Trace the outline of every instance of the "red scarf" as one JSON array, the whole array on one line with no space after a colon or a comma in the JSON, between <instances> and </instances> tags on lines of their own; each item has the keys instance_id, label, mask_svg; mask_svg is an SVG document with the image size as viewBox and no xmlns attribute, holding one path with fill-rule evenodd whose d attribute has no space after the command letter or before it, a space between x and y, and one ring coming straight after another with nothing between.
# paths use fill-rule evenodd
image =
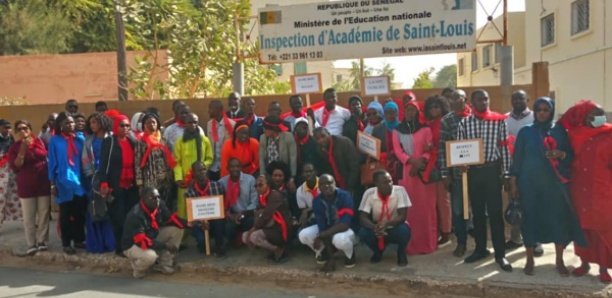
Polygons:
<instances>
[{"instance_id":1,"label":"red scarf","mask_svg":"<svg viewBox=\"0 0 612 298\"><path fill-rule=\"evenodd\" d=\"M307 191L310 193L313 199L317 197L319 193L318 184L318 177L315 184L316 185L312 188L309 188L307 182L304 182L305 188L307 187L308 189Z\"/></svg>"},{"instance_id":2,"label":"red scarf","mask_svg":"<svg viewBox=\"0 0 612 298\"><path fill-rule=\"evenodd\" d=\"M186 124L180 119L176 118L175 121L175 125L176 123L178 127L184 128Z\"/></svg>"},{"instance_id":3,"label":"red scarf","mask_svg":"<svg viewBox=\"0 0 612 298\"><path fill-rule=\"evenodd\" d=\"M429 177L431 173L434 169L436 165L439 147L435 145L439 144L440 137L441 131L441 117L427 122L427 124L430 128L432 132L432 140L434 145L431 151L431 155L429 159L423 174L423 179L425 183L429 182Z\"/></svg>"},{"instance_id":4,"label":"red scarf","mask_svg":"<svg viewBox=\"0 0 612 298\"><path fill-rule=\"evenodd\" d=\"M146 144L147 148L140 162L140 168L144 168L148 160L151 153L154 149L162 150L166 160L168 166L172 169L176 166L176 161L173 156L169 149L165 145L161 143L161 134L159 130L158 130L151 134L144 132L142 139L145 144Z\"/></svg>"},{"instance_id":5,"label":"red scarf","mask_svg":"<svg viewBox=\"0 0 612 298\"><path fill-rule=\"evenodd\" d=\"M507 116L506 115L491 111L488 107L484 112L480 112L475 109L472 110L473 115L477 118L482 120L489 121L497 121L506 120Z\"/></svg>"},{"instance_id":6,"label":"red scarf","mask_svg":"<svg viewBox=\"0 0 612 298\"><path fill-rule=\"evenodd\" d=\"M559 160L555 158L548 158L548 160L561 183L565 184L569 182L567 178L562 176L558 169L559 164ZM544 137L544 146L547 150L551 151L556 149L558 145L556 141L552 136L548 135Z\"/></svg>"},{"instance_id":7,"label":"red scarf","mask_svg":"<svg viewBox=\"0 0 612 298\"><path fill-rule=\"evenodd\" d=\"M149 218L151 222L151 227L155 230L159 230L159 226L156 218L159 208L156 208L152 211L149 210L146 206L142 200L140 202L141 209L142 208L145 213Z\"/></svg>"},{"instance_id":8,"label":"red scarf","mask_svg":"<svg viewBox=\"0 0 612 298\"><path fill-rule=\"evenodd\" d=\"M307 117L307 115L303 108L302 110L301 110L298 112L293 112L293 111L285 113L281 115L281 119L283 120L288 117L291 116L293 116L295 119L303 117Z\"/></svg>"},{"instance_id":9,"label":"red scarf","mask_svg":"<svg viewBox=\"0 0 612 298\"><path fill-rule=\"evenodd\" d=\"M253 123L255 119L255 115L253 112L253 114L245 116L244 119L243 119L246 124L250 127Z\"/></svg>"},{"instance_id":10,"label":"red scarf","mask_svg":"<svg viewBox=\"0 0 612 298\"><path fill-rule=\"evenodd\" d=\"M378 198L379 198L382 204L380 217L379 218L377 222L378 223L382 223L382 221L386 219L388 221L392 219L392 212L390 212L389 207L389 201L391 194L387 196L383 196L377 191ZM385 247L385 243L384 236L378 236L378 247L380 251L383 251Z\"/></svg>"},{"instance_id":11,"label":"red scarf","mask_svg":"<svg viewBox=\"0 0 612 298\"><path fill-rule=\"evenodd\" d=\"M67 143L68 155L68 162L70 166L74 166L74 158L78 151L74 142L75 136L74 134L70 134L62 133L63 138L64 138Z\"/></svg>"},{"instance_id":12,"label":"red scarf","mask_svg":"<svg viewBox=\"0 0 612 298\"><path fill-rule=\"evenodd\" d=\"M329 110L328 111L326 107L323 107L322 120L322 126L326 127L332 112L336 109Z\"/></svg>"},{"instance_id":13,"label":"red scarf","mask_svg":"<svg viewBox=\"0 0 612 298\"><path fill-rule=\"evenodd\" d=\"M213 141L215 144L219 142L218 123L217 119L212 119L212 123L211 134ZM232 137L232 133L230 119L224 114L223 113L223 118L222 120L224 124L224 127L229 136L230 140Z\"/></svg>"},{"instance_id":14,"label":"red scarf","mask_svg":"<svg viewBox=\"0 0 612 298\"><path fill-rule=\"evenodd\" d=\"M210 186L211 182L208 180L204 189L200 188L200 184L198 182L194 183L194 189L199 196L207 196L211 194L209 194Z\"/></svg>"},{"instance_id":15,"label":"red scarf","mask_svg":"<svg viewBox=\"0 0 612 298\"><path fill-rule=\"evenodd\" d=\"M455 113L462 118L464 118L472 114L472 110L468 104L466 104L465 103L464 108L462 111L456 112Z\"/></svg>"},{"instance_id":16,"label":"red scarf","mask_svg":"<svg viewBox=\"0 0 612 298\"><path fill-rule=\"evenodd\" d=\"M225 198L226 198L225 206L227 210L228 209L234 206L236 203L240 194L240 182L239 180L235 182L229 176L228 180L226 194Z\"/></svg>"},{"instance_id":17,"label":"red scarf","mask_svg":"<svg viewBox=\"0 0 612 298\"><path fill-rule=\"evenodd\" d=\"M280 226L282 235L284 241L287 241L288 237L288 227L286 222L280 211L275 211L272 218L276 223ZM268 197L271 192L270 188L263 194L259 195L259 202L261 207L264 208L267 206Z\"/></svg>"},{"instance_id":18,"label":"red scarf","mask_svg":"<svg viewBox=\"0 0 612 298\"><path fill-rule=\"evenodd\" d=\"M121 149L122 157L122 165L119 183L119 187L125 189L132 188L135 176L134 169L134 152L132 146L127 138L123 138L125 139L119 140L119 145Z\"/></svg>"},{"instance_id":19,"label":"red scarf","mask_svg":"<svg viewBox=\"0 0 612 298\"><path fill-rule=\"evenodd\" d=\"M333 150L333 137L330 137L329 142L328 153L328 161L330 164L332 168L335 179L337 183L338 187L343 188L345 189L347 185L346 184L344 178L341 174L337 166L336 161L334 157Z\"/></svg>"},{"instance_id":20,"label":"red scarf","mask_svg":"<svg viewBox=\"0 0 612 298\"><path fill-rule=\"evenodd\" d=\"M308 141L310 136L308 135L307 135L302 138L299 138L296 134L295 138L296 142L300 145L305 145Z\"/></svg>"}]
</instances>

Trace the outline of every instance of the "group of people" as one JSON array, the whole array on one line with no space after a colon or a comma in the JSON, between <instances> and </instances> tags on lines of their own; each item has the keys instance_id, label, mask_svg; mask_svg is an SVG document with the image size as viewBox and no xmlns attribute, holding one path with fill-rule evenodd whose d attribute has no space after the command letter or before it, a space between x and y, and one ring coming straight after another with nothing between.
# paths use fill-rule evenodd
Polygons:
<instances>
[{"instance_id":1,"label":"group of people","mask_svg":"<svg viewBox=\"0 0 612 298\"><path fill-rule=\"evenodd\" d=\"M255 114L256 100L232 92L227 99L227 111L220 99L208 102L208 121L204 124L183 100L172 102L174 117L162 122L157 108L150 108L129 117L99 101L93 114L86 117L78 112L78 101L68 100L65 112L50 115L40 134L36 136L29 121L0 121L0 218L23 216L29 255L47 249L51 195L59 206L59 224L64 253L73 254L80 248L93 253L112 252L130 259L136 277L142 277L150 267L164 273L173 273L174 258L189 236L194 237L200 252L206 244L204 231L210 231L213 254L222 258L231 247L242 244L267 250L269 259L275 262L287 261L291 247L299 242L311 248L322 271L335 271L334 252L341 251L347 269L356 265L355 245L358 239L372 249L371 263L380 262L388 245L396 245L397 266L407 266L407 255L429 254L456 236L455 257L465 256L469 233L474 237L476 248L464 261L471 264L487 257L487 220L490 228L495 259L503 271L513 271L505 251L525 245L527 259L524 274L534 274L534 256L542 255L541 243L555 243L556 267L560 275L570 275L563 261L563 251L571 241L583 264L571 273L580 277L588 272L590 263L599 264L601 282L611 282L607 269L612 267L612 220L607 214L612 208L612 199L606 190L612 180L612 125L606 123L605 112L592 101L580 101L555 121L555 102L547 97L538 98L529 110L527 93L521 90L512 93L512 111L503 115L489 109L489 96L485 90L474 90L469 99L463 90L446 88L442 93L418 102L413 92L406 92L402 99L375 100L365 105L360 96L350 96L347 108L339 106L335 89L326 89L321 102L307 107L299 95L289 97L290 111L283 113L280 102L270 102L265 118ZM447 141L482 139L484 151L484 164L448 168L446 153ZM223 196L225 219L187 222L187 198ZM514 225L508 242L505 237L502 196L505 189L510 200L520 203L523 221ZM358 151L357 141L365 135L380 140L380 153L374 157ZM464 220L462 173L467 172L470 209L469 220Z\"/></svg>"}]
</instances>

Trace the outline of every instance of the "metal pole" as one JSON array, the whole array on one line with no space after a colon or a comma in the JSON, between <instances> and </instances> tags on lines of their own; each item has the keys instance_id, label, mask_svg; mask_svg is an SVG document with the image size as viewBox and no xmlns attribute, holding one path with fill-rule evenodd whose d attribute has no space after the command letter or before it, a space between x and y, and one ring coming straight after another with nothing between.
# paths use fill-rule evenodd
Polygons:
<instances>
[{"instance_id":1,"label":"metal pole","mask_svg":"<svg viewBox=\"0 0 612 298\"><path fill-rule=\"evenodd\" d=\"M118 97L119 101L128 101L128 90L127 73L126 58L125 39L124 24L120 8L120 0L115 0L115 22L116 26L117 48L117 60L118 82Z\"/></svg>"},{"instance_id":2,"label":"metal pole","mask_svg":"<svg viewBox=\"0 0 612 298\"><path fill-rule=\"evenodd\" d=\"M244 67L242 63L241 44L240 27L238 14L234 14L234 22L236 34L235 36L236 38L236 59L232 66L232 81L233 91L237 92L242 95L244 95Z\"/></svg>"},{"instance_id":3,"label":"metal pole","mask_svg":"<svg viewBox=\"0 0 612 298\"><path fill-rule=\"evenodd\" d=\"M506 46L508 45L507 35L507 31L508 11L508 4L507 0L503 0L503 45Z\"/></svg>"}]
</instances>

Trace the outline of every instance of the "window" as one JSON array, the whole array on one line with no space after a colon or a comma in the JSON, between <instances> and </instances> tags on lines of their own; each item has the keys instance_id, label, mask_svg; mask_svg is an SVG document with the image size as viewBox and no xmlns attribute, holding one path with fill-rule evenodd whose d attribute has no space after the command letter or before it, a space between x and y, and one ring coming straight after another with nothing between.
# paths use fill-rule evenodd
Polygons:
<instances>
[{"instance_id":1,"label":"window","mask_svg":"<svg viewBox=\"0 0 612 298\"><path fill-rule=\"evenodd\" d=\"M477 51L476 49L472 52L471 57L471 68L472 72L476 71L478 68L478 64Z\"/></svg>"},{"instance_id":2,"label":"window","mask_svg":"<svg viewBox=\"0 0 612 298\"><path fill-rule=\"evenodd\" d=\"M483 60L483 67L487 67L491 65L491 55L492 45L488 45L484 47L483 48L482 58Z\"/></svg>"},{"instance_id":3,"label":"window","mask_svg":"<svg viewBox=\"0 0 612 298\"><path fill-rule=\"evenodd\" d=\"M336 82L339 83L337 82L342 82L343 80L343 75L341 74L336 74Z\"/></svg>"},{"instance_id":4,"label":"window","mask_svg":"<svg viewBox=\"0 0 612 298\"><path fill-rule=\"evenodd\" d=\"M307 73L307 67L306 62L298 62L294 63L294 74L296 75L303 74Z\"/></svg>"},{"instance_id":5,"label":"window","mask_svg":"<svg viewBox=\"0 0 612 298\"><path fill-rule=\"evenodd\" d=\"M555 41L555 22L554 13L553 13L546 16L541 19L541 46L543 47L554 43Z\"/></svg>"},{"instance_id":6,"label":"window","mask_svg":"<svg viewBox=\"0 0 612 298\"><path fill-rule=\"evenodd\" d=\"M274 64L269 67L273 70L274 70L277 76L281 76L283 73L283 69L281 64Z\"/></svg>"},{"instance_id":7,"label":"window","mask_svg":"<svg viewBox=\"0 0 612 298\"><path fill-rule=\"evenodd\" d=\"M574 35L589 29L589 0L576 0L571 5L571 34Z\"/></svg>"},{"instance_id":8,"label":"window","mask_svg":"<svg viewBox=\"0 0 612 298\"><path fill-rule=\"evenodd\" d=\"M458 64L458 74L459 76L463 76L464 74L464 58L460 58L462 59L459 59Z\"/></svg>"},{"instance_id":9,"label":"window","mask_svg":"<svg viewBox=\"0 0 612 298\"><path fill-rule=\"evenodd\" d=\"M502 45L500 43L496 43L495 46L495 63L501 63L501 51Z\"/></svg>"}]
</instances>

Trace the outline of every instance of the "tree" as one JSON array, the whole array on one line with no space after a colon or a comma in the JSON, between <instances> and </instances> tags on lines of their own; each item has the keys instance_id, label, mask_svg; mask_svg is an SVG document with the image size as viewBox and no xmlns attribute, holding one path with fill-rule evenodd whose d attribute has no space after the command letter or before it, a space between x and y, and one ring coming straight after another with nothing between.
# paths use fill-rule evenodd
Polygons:
<instances>
[{"instance_id":1,"label":"tree","mask_svg":"<svg viewBox=\"0 0 612 298\"><path fill-rule=\"evenodd\" d=\"M378 74L384 76L388 76L390 80L390 82L393 82L395 78L395 69L389 63L385 61L383 64L382 68L381 68L377 70Z\"/></svg>"},{"instance_id":2,"label":"tree","mask_svg":"<svg viewBox=\"0 0 612 298\"><path fill-rule=\"evenodd\" d=\"M435 88L444 88L448 87L455 88L457 84L457 67L454 63L453 65L447 65L443 67L436 73L434 82L433 84Z\"/></svg>"},{"instance_id":3,"label":"tree","mask_svg":"<svg viewBox=\"0 0 612 298\"><path fill-rule=\"evenodd\" d=\"M433 67L418 74L417 78L414 79L414 82L412 88L415 89L429 89L433 88L433 83L431 77L432 72L433 73L434 69Z\"/></svg>"}]
</instances>

